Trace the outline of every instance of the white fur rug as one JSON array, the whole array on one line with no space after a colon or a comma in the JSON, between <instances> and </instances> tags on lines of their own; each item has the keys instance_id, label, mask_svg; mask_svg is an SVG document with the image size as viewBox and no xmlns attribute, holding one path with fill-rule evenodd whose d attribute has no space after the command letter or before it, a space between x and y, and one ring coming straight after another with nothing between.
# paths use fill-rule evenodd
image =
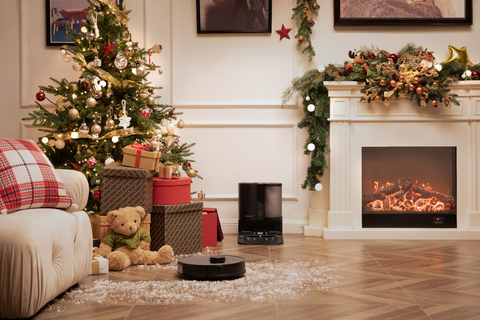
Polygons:
<instances>
[{"instance_id":1,"label":"white fur rug","mask_svg":"<svg viewBox=\"0 0 480 320\"><path fill-rule=\"evenodd\" d=\"M97 280L92 284L79 286L66 292L62 297L54 300L47 309L51 311L60 311L72 305L87 304L111 305L134 304L152 304L161 305L194 303L207 300L225 302L237 302L241 301L256 302L276 301L281 303L286 300L297 299L305 295L334 289L339 279L336 270L325 265L322 261L314 260L306 261L274 262L267 261L246 263L246 273L244 277L232 280L214 281L199 281L178 279L165 281L119 281ZM176 270L176 261L169 266L145 266L145 268L172 269Z\"/></svg>"}]
</instances>

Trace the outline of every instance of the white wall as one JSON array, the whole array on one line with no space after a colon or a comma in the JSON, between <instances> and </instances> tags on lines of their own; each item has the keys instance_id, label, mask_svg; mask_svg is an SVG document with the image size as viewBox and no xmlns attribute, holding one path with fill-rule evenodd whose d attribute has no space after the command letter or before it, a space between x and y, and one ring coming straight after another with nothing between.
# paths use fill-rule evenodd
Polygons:
<instances>
[{"instance_id":1,"label":"white wall","mask_svg":"<svg viewBox=\"0 0 480 320\"><path fill-rule=\"evenodd\" d=\"M318 1L321 6L313 31L313 44L317 55L310 63L294 39L296 23L290 19L296 0L273 0L273 30L280 29L282 24L293 29L290 33L291 40L279 40L278 34L196 35L195 0L125 0L131 10L129 27L135 41L147 49L155 43L163 45L163 53L152 56L153 61L162 67L163 75L151 74L149 79L153 85L163 86L161 102L173 105L183 112L186 129L176 131L184 142L195 142L195 166L206 180L194 182L193 191L203 190L208 196L204 206L217 207L225 230L235 232L237 216L237 183L250 181L281 182L283 186L283 215L285 232L303 232L302 226L312 225L312 209L321 211L328 208L328 182L323 178L325 189L317 194L300 189L309 160L303 153L303 144L307 133L295 126L303 116L295 101L281 109L280 100L282 91L289 86L292 79L321 64L342 63L348 59L347 52L363 45L374 45L391 52L397 51L409 41L435 52L438 61L446 60L449 44L458 47L467 46L470 59L475 63L480 62L479 26L475 22L472 27L429 27L407 26L377 27L333 27L333 1ZM71 70L71 65L63 63L58 47L46 47L45 42L45 0L0 0L0 24L3 28L3 49L0 53L3 63L0 82L2 96L0 124L0 137L25 138L34 139L37 135L36 130L20 119L33 109L38 86L51 84L49 77L77 80L79 75ZM480 12L480 6L474 3L474 21Z\"/></svg>"}]
</instances>

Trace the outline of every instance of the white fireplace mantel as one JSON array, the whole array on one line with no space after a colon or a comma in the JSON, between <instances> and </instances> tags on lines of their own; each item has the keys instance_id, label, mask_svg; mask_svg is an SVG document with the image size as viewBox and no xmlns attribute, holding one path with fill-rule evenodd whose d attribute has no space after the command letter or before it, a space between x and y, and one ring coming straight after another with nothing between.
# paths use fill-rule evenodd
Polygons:
<instances>
[{"instance_id":1,"label":"white fireplace mantel","mask_svg":"<svg viewBox=\"0 0 480 320\"><path fill-rule=\"evenodd\" d=\"M360 102L362 83L352 82L325 82L330 98L330 209L327 214L327 226L324 230L324 239L480 239L480 145L480 81L466 81L451 85L452 92L457 94L460 105L447 108L441 102L436 109L430 104L426 107L419 107L407 97L392 101L390 107L385 107L383 102ZM361 191L361 149L365 146L457 146L457 228L362 228Z\"/></svg>"}]
</instances>

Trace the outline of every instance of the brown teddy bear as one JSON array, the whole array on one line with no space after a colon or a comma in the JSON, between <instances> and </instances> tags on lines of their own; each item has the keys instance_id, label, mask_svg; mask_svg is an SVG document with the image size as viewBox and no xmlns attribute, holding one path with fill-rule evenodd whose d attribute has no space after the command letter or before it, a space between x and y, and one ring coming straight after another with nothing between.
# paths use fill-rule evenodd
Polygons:
<instances>
[{"instance_id":1,"label":"brown teddy bear","mask_svg":"<svg viewBox=\"0 0 480 320\"><path fill-rule=\"evenodd\" d=\"M174 254L171 246L167 245L163 246L156 252L148 250L151 239L146 230L140 227L141 221L146 215L144 208L138 206L136 207L126 207L116 210L110 211L107 215L107 220L111 228L103 240L97 252L109 261L109 269L114 271L123 270L131 265L148 264L166 264L171 262Z\"/></svg>"}]
</instances>

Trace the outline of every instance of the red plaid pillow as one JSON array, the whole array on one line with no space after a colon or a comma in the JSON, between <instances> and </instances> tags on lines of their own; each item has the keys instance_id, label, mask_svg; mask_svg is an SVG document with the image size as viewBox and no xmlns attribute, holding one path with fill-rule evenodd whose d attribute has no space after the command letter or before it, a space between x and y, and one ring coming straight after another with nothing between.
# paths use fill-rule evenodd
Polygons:
<instances>
[{"instance_id":1,"label":"red plaid pillow","mask_svg":"<svg viewBox=\"0 0 480 320\"><path fill-rule=\"evenodd\" d=\"M69 208L74 209L79 207L74 202L68 190L60 179L51 163L42 150L32 141L8 139L0 139L0 214L11 213L22 209L46 207L59 208L65 209Z\"/></svg>"}]
</instances>

